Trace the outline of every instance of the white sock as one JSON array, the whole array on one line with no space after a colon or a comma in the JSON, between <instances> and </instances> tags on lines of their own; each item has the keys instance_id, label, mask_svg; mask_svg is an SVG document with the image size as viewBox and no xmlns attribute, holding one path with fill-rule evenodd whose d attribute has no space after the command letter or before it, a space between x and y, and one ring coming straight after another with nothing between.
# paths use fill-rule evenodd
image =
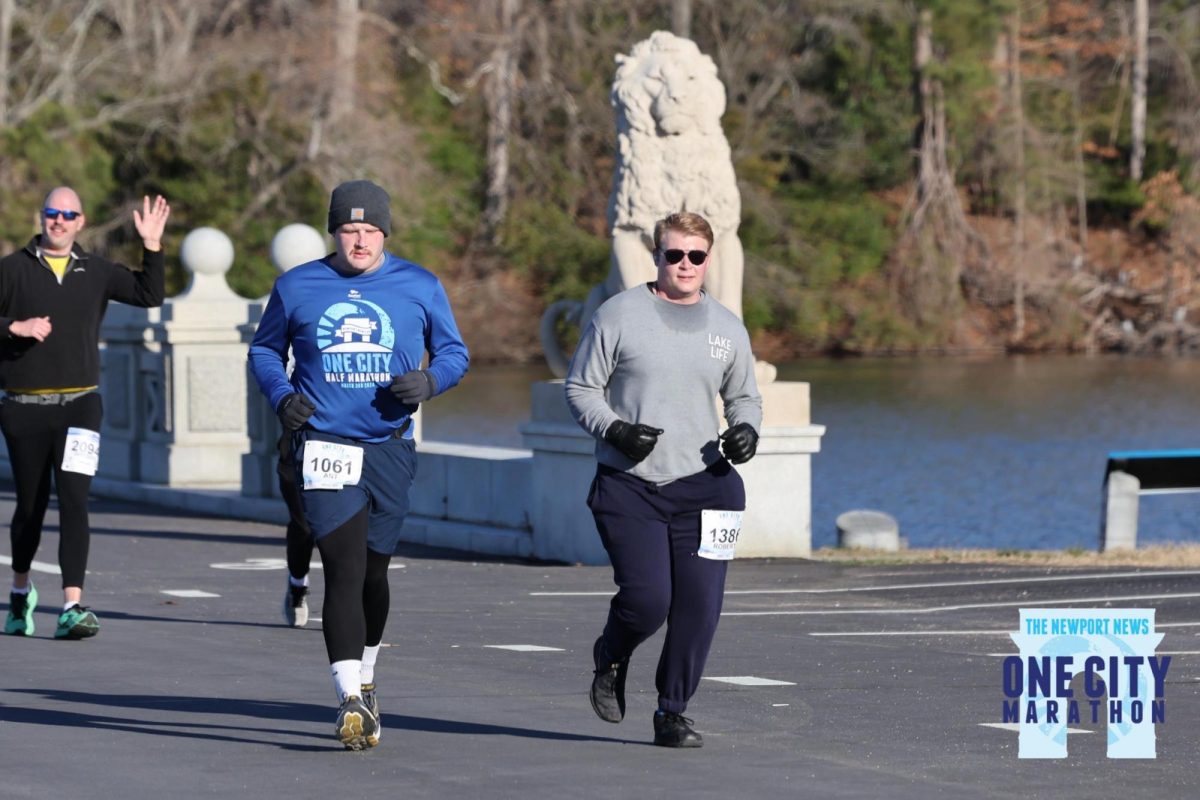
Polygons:
<instances>
[{"instance_id":1,"label":"white sock","mask_svg":"<svg viewBox=\"0 0 1200 800\"><path fill-rule=\"evenodd\" d=\"M289 582L292 586L301 587L307 587L309 584L308 575L306 574L303 578L297 579L289 574Z\"/></svg>"},{"instance_id":2,"label":"white sock","mask_svg":"<svg viewBox=\"0 0 1200 800\"><path fill-rule=\"evenodd\" d=\"M371 647L365 647L362 660L361 669L361 680L362 684L370 684L374 682L374 670L378 655L382 644Z\"/></svg>"},{"instance_id":3,"label":"white sock","mask_svg":"<svg viewBox=\"0 0 1200 800\"><path fill-rule=\"evenodd\" d=\"M23 588L12 587L11 592L12 594L23 595L27 595L32 587L32 582Z\"/></svg>"},{"instance_id":4,"label":"white sock","mask_svg":"<svg viewBox=\"0 0 1200 800\"><path fill-rule=\"evenodd\" d=\"M81 602L77 601L72 601L64 604L63 608L63 612L65 612L73 607L78 606L82 607Z\"/></svg>"},{"instance_id":5,"label":"white sock","mask_svg":"<svg viewBox=\"0 0 1200 800\"><path fill-rule=\"evenodd\" d=\"M357 696L361 694L361 660L344 660L331 663L331 671L339 704L348 696L353 695Z\"/></svg>"}]
</instances>

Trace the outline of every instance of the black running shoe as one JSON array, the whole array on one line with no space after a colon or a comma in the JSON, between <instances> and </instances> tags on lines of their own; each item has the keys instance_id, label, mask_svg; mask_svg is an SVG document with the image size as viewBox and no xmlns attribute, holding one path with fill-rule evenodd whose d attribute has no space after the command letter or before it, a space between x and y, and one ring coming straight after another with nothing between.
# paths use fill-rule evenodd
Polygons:
<instances>
[{"instance_id":1,"label":"black running shoe","mask_svg":"<svg viewBox=\"0 0 1200 800\"><path fill-rule=\"evenodd\" d=\"M660 710L656 712L653 718L654 735L654 744L658 746L677 748L697 748L703 746L703 740L700 734L692 728L693 720L672 712L665 712Z\"/></svg>"},{"instance_id":2,"label":"black running shoe","mask_svg":"<svg viewBox=\"0 0 1200 800\"><path fill-rule=\"evenodd\" d=\"M335 725L336 735L346 749L353 750L362 750L377 745L379 738L378 724L375 717L365 705L360 697L351 695L345 698L339 709Z\"/></svg>"},{"instance_id":3,"label":"black running shoe","mask_svg":"<svg viewBox=\"0 0 1200 800\"><path fill-rule=\"evenodd\" d=\"M613 723L618 723L623 719L626 707L625 696L625 687L629 661L629 657L615 662L610 658L605 650L602 636L594 643L593 654L595 669L590 691L590 698L594 711L602 720Z\"/></svg>"}]
</instances>

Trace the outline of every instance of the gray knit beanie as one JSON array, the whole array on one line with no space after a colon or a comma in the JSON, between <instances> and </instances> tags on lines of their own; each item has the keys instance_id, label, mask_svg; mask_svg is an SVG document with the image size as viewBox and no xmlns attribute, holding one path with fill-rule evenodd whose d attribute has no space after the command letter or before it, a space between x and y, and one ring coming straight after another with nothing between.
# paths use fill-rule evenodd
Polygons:
<instances>
[{"instance_id":1,"label":"gray knit beanie","mask_svg":"<svg viewBox=\"0 0 1200 800\"><path fill-rule=\"evenodd\" d=\"M391 229L390 206L390 197L384 189L369 180L352 180L339 185L332 191L328 215L328 230L331 234L343 224L361 222L372 225L380 229L385 236L390 236Z\"/></svg>"}]
</instances>

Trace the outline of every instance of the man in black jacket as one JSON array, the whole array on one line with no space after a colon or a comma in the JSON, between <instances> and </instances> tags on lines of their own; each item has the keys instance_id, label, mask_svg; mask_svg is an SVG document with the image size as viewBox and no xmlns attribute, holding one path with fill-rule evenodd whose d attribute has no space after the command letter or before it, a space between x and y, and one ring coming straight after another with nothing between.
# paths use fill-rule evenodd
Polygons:
<instances>
[{"instance_id":1,"label":"man in black jacket","mask_svg":"<svg viewBox=\"0 0 1200 800\"><path fill-rule=\"evenodd\" d=\"M88 493L98 462L102 408L99 392L99 330L109 299L143 307L160 306L165 296L162 238L170 210L164 197L144 198L142 212L133 211L134 224L144 246L141 272L87 253L74 242L86 221L78 194L67 186L50 191L41 210L41 232L22 249L0 260L0 387L7 392L0 407L0 419L16 486L16 508L11 525L13 583L5 634L32 636L37 594L28 574L40 541L53 473L60 513L59 562L65 601L54 637L73 640L95 635L99 627L94 613L81 604L89 548Z\"/></svg>"}]
</instances>

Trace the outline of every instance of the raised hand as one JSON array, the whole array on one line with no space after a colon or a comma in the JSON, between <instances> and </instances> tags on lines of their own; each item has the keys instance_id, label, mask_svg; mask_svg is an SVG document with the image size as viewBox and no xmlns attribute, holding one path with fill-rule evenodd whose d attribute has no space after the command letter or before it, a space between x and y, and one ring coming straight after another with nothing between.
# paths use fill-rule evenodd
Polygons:
<instances>
[{"instance_id":1,"label":"raised hand","mask_svg":"<svg viewBox=\"0 0 1200 800\"><path fill-rule=\"evenodd\" d=\"M157 251L161 249L161 243L165 228L171 209L163 196L157 195L152 205L149 196L143 196L143 209L141 214L135 209L133 213L135 226L146 250Z\"/></svg>"}]
</instances>

